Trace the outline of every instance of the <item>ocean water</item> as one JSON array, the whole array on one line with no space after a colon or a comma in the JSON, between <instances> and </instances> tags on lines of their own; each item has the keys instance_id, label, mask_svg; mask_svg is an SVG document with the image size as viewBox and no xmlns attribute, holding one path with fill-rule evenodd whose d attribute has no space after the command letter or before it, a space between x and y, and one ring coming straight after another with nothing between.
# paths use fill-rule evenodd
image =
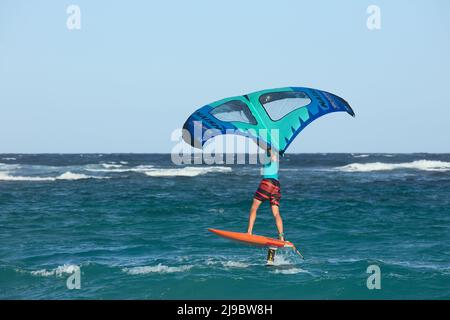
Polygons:
<instances>
[{"instance_id":1,"label":"ocean water","mask_svg":"<svg viewBox=\"0 0 450 320\"><path fill-rule=\"evenodd\" d=\"M305 261L287 249L278 251L275 266L265 266L266 250L227 241L208 232L207 227L246 232L249 206L260 178L258 165L200 165L174 166L169 155L143 154L0 154L0 299L280 299L450 299L450 154L306 154L288 155L281 159L280 179L282 190L281 210L287 239L295 243L305 256ZM264 204L258 212L254 233L276 237L276 228L268 205ZM367 286L367 268L372 265L380 267L381 289L369 290ZM65 282L78 269L81 288L69 290Z\"/></svg>"}]
</instances>

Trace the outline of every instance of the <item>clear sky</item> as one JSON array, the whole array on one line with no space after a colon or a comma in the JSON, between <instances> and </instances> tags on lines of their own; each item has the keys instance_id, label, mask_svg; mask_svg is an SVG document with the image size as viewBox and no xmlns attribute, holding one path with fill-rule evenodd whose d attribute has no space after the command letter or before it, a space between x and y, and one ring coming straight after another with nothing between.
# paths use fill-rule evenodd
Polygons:
<instances>
[{"instance_id":1,"label":"clear sky","mask_svg":"<svg viewBox=\"0 0 450 320\"><path fill-rule=\"evenodd\" d=\"M450 0L402 0L392 1L366 0L276 1L254 0L129 1L47 0L38 1L0 0L0 153L79 152L170 152L174 144L170 139L171 131L182 126L187 117L197 108L219 99L263 89L290 86L304 86L330 91L346 99L358 114L354 119L343 113L332 114L318 120L305 129L287 152L450 152ZM66 9L73 3L81 8L81 30L68 30ZM381 30L369 30L366 25L368 5L379 5L381 12Z\"/></svg>"}]
</instances>

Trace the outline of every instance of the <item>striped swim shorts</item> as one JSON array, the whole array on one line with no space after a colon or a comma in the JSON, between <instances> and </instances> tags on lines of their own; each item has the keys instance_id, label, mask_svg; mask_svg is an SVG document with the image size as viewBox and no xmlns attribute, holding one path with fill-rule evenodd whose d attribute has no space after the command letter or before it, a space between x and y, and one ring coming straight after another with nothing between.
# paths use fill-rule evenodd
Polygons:
<instances>
[{"instance_id":1,"label":"striped swim shorts","mask_svg":"<svg viewBox=\"0 0 450 320\"><path fill-rule=\"evenodd\" d=\"M275 179L265 178L263 179L262 179L257 190L254 195L254 199L256 199L263 202L267 200L269 200L271 205L274 205L279 206L279 204L281 197L281 192L280 185L279 181Z\"/></svg>"}]
</instances>

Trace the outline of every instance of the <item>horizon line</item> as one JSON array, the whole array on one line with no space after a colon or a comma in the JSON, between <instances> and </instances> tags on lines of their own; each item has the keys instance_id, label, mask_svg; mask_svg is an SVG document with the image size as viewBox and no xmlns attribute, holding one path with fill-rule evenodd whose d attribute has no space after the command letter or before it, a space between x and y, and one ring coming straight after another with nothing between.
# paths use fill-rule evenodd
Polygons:
<instances>
[{"instance_id":1,"label":"horizon line","mask_svg":"<svg viewBox=\"0 0 450 320\"><path fill-rule=\"evenodd\" d=\"M0 152L0 155L65 155L88 154L93 154L91 155L100 154L106 155L123 154L127 154L150 155L154 154L161 155L169 155L173 153L167 152L36 152L38 153L30 152ZM295 155L300 154L450 154L450 151L442 152L416 151L412 152L290 152L286 152L285 155L289 155L291 154ZM233 154L240 154L238 155L247 154L259 154L257 153L230 153ZM192 155L199 155L203 153L199 152L197 153L189 153ZM221 154L227 154L226 152Z\"/></svg>"}]
</instances>

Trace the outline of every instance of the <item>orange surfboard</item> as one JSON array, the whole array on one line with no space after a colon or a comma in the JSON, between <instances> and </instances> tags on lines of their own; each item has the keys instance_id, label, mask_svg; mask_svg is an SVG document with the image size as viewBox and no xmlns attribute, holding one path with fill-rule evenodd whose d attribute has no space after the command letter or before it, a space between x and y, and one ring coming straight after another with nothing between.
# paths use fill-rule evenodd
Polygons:
<instances>
[{"instance_id":1,"label":"orange surfboard","mask_svg":"<svg viewBox=\"0 0 450 320\"><path fill-rule=\"evenodd\" d=\"M300 252L295 248L294 244L288 241L283 241L281 240L258 235L251 235L247 233L243 233L228 231L221 230L209 228L208 230L211 232L228 239L237 241L251 245L260 246L264 246L272 248L281 248L285 247L294 249L303 259L303 257Z\"/></svg>"}]
</instances>

